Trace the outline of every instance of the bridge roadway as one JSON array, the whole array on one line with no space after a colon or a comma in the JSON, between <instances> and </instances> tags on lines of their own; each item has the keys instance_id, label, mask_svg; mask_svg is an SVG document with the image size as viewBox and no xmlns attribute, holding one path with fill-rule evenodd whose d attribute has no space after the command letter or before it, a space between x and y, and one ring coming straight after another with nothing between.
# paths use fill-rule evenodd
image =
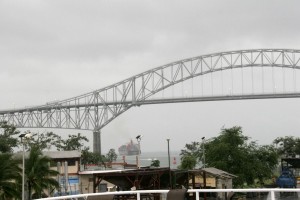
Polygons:
<instances>
[{"instance_id":1,"label":"bridge roadway","mask_svg":"<svg viewBox=\"0 0 300 200\"><path fill-rule=\"evenodd\" d=\"M269 94L251 94L229 95L211 96L189 97L181 97L154 99L149 99L142 102L125 101L121 102L120 101L110 102L91 104L86 104L66 105L56 104L37 106L5 110L0 110L0 115L11 114L30 112L39 111L47 111L55 109L63 109L80 108L93 107L97 107L105 105L114 105L123 104L126 106L136 106L156 104L184 103L191 102L219 101L236 100L240 100L263 99L269 99L292 98L300 98L300 93L271 93Z\"/></svg>"}]
</instances>

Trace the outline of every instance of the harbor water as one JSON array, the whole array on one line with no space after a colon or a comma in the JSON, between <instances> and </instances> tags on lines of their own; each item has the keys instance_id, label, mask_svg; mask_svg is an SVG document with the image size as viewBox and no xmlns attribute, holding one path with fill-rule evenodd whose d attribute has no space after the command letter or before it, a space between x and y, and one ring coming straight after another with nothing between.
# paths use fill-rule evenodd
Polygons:
<instances>
[{"instance_id":1,"label":"harbor water","mask_svg":"<svg viewBox=\"0 0 300 200\"><path fill-rule=\"evenodd\" d=\"M160 164L160 167L169 167L168 154L167 152L142 152L139 157L140 161L140 165L141 167L145 167L150 166L153 160L159 160ZM178 165L180 165L180 152L178 151L174 152L170 152L170 167L173 169L177 169ZM135 155L130 155L132 156L128 156L122 157L124 156L118 156L117 161L123 161L123 159L129 164L136 164L137 162L137 156Z\"/></svg>"}]
</instances>

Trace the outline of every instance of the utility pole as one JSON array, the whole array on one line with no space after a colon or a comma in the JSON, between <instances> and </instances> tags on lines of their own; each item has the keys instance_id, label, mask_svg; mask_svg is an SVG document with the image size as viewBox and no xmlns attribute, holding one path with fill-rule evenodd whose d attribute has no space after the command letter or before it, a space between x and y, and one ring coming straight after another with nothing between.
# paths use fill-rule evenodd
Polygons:
<instances>
[{"instance_id":1,"label":"utility pole","mask_svg":"<svg viewBox=\"0 0 300 200\"><path fill-rule=\"evenodd\" d=\"M141 139L143 136L144 135L140 135L136 136L136 137L138 144L138 148L137 163L137 167L139 170L140 166L140 159L141 149L140 145Z\"/></svg>"},{"instance_id":2,"label":"utility pole","mask_svg":"<svg viewBox=\"0 0 300 200\"><path fill-rule=\"evenodd\" d=\"M169 143L170 139L167 139L168 149L168 159L169 173L169 181L170 189L172 189L172 185L171 172L170 157L170 152Z\"/></svg>"},{"instance_id":3,"label":"utility pole","mask_svg":"<svg viewBox=\"0 0 300 200\"><path fill-rule=\"evenodd\" d=\"M25 200L25 148L24 139L29 139L31 136L30 132L28 130L26 134L26 132L22 134L19 135L20 139L21 137L21 142L23 146L22 153L22 200Z\"/></svg>"},{"instance_id":4,"label":"utility pole","mask_svg":"<svg viewBox=\"0 0 300 200\"><path fill-rule=\"evenodd\" d=\"M203 164L203 168L205 168L205 163L206 165L205 160L205 137L200 138L202 139L202 149L203 153L202 157L203 161L202 159Z\"/></svg>"}]
</instances>

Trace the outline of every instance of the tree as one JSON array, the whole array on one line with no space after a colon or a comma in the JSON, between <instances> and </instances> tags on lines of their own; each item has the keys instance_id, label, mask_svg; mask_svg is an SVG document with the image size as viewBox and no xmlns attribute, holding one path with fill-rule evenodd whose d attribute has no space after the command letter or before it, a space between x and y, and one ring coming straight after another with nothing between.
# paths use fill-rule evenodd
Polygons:
<instances>
[{"instance_id":1,"label":"tree","mask_svg":"<svg viewBox=\"0 0 300 200\"><path fill-rule=\"evenodd\" d=\"M1 129L0 138L0 152L5 153L12 153L13 151L13 147L17 147L18 145L18 139L13 137L15 135L19 134L19 132L16 128L15 126L11 125L4 121L3 121L1 122L0 123L0 131Z\"/></svg>"},{"instance_id":2,"label":"tree","mask_svg":"<svg viewBox=\"0 0 300 200\"><path fill-rule=\"evenodd\" d=\"M255 164L256 163L254 170L255 170L256 176L259 181L259 183L263 183L265 178L271 178L273 174L273 172L278 163L278 155L277 151L275 147L271 145L266 145L262 146L257 146L257 148L253 152L256 158Z\"/></svg>"},{"instance_id":3,"label":"tree","mask_svg":"<svg viewBox=\"0 0 300 200\"><path fill-rule=\"evenodd\" d=\"M68 139L64 140L61 140L57 142L56 146L58 150L65 150L63 151L72 150L81 150L84 146L83 141L89 142L88 141L87 137L83 136L79 133L76 135L68 135Z\"/></svg>"},{"instance_id":4,"label":"tree","mask_svg":"<svg viewBox=\"0 0 300 200\"><path fill-rule=\"evenodd\" d=\"M264 146L260 146L255 142L249 141L249 137L242 135L242 127L236 126L228 129L224 128L218 137L212 138L206 141L204 147L197 142L193 142L186 145L184 150L181 151L181 162L180 169L193 169L200 160L203 153L202 149L205 148L206 167L207 166L215 167L235 175L238 177L233 179L233 183L234 187L243 187L245 183L249 185L254 184L257 179L262 183L266 179L271 178L274 169L277 167L278 155L275 148L270 145Z\"/></svg>"},{"instance_id":5,"label":"tree","mask_svg":"<svg viewBox=\"0 0 300 200\"><path fill-rule=\"evenodd\" d=\"M17 161L13 159L11 154L4 153L0 153L0 199L4 200L9 199L18 198L22 195L20 193L20 189L21 185L18 183L21 183L21 177L20 172L21 174L21 168L19 168L18 163Z\"/></svg>"},{"instance_id":6,"label":"tree","mask_svg":"<svg viewBox=\"0 0 300 200\"><path fill-rule=\"evenodd\" d=\"M29 141L25 144L27 145L31 148L38 148L42 151L46 149L48 149L48 150L53 146L59 146L61 141L61 137L58 135L52 132L47 132L46 134L42 133L41 134L37 133L33 134Z\"/></svg>"},{"instance_id":7,"label":"tree","mask_svg":"<svg viewBox=\"0 0 300 200\"><path fill-rule=\"evenodd\" d=\"M29 198L30 200L34 191L36 198L41 198L43 194L43 190L48 188L50 187L54 187L58 188L59 187L59 183L53 178L51 177L59 175L58 174L58 172L50 169L50 165L51 159L47 157L42 155L41 150L35 147L30 150L29 158L25 160L25 175L26 175L28 190Z\"/></svg>"},{"instance_id":8,"label":"tree","mask_svg":"<svg viewBox=\"0 0 300 200\"><path fill-rule=\"evenodd\" d=\"M160 161L156 159L152 159L151 164L150 166L153 167L160 167Z\"/></svg>"},{"instance_id":9,"label":"tree","mask_svg":"<svg viewBox=\"0 0 300 200\"><path fill-rule=\"evenodd\" d=\"M181 157L181 164L177 167L180 169L194 169L197 163L197 158L191 155L183 155L185 156Z\"/></svg>"},{"instance_id":10,"label":"tree","mask_svg":"<svg viewBox=\"0 0 300 200\"><path fill-rule=\"evenodd\" d=\"M262 183L265 178L270 178L273 171L276 167L278 158L277 154L275 150L272 146L260 146L253 142L248 141L249 137L242 135L242 128L237 126L227 129L222 129L220 135L206 143L205 147L206 157L206 162L208 166L213 166L215 167L233 174L238 176L233 181L234 187L243 187L244 183L246 183L249 185L254 184L256 179L259 179Z\"/></svg>"},{"instance_id":11,"label":"tree","mask_svg":"<svg viewBox=\"0 0 300 200\"><path fill-rule=\"evenodd\" d=\"M283 137L279 137L274 140L273 143L276 147L278 151L279 154L285 156L290 157L288 156L295 157L296 155L300 155L300 138L296 138L292 136L287 136Z\"/></svg>"},{"instance_id":12,"label":"tree","mask_svg":"<svg viewBox=\"0 0 300 200\"><path fill-rule=\"evenodd\" d=\"M112 162L116 160L118 156L117 155L115 151L115 149L110 149L108 153L106 154L106 158L108 162Z\"/></svg>"},{"instance_id":13,"label":"tree","mask_svg":"<svg viewBox=\"0 0 300 200\"><path fill-rule=\"evenodd\" d=\"M90 164L104 164L104 163L106 160L105 156L101 155L98 153L94 152L90 152L89 149L90 148L84 148L81 153L81 162L83 165Z\"/></svg>"},{"instance_id":14,"label":"tree","mask_svg":"<svg viewBox=\"0 0 300 200\"><path fill-rule=\"evenodd\" d=\"M180 152L181 158L181 165L178 167L181 169L194 169L199 162L200 162L202 158L203 150L201 146L201 143L197 142L192 142L191 144L187 144L185 145L185 149L181 150L181 154Z\"/></svg>"}]
</instances>

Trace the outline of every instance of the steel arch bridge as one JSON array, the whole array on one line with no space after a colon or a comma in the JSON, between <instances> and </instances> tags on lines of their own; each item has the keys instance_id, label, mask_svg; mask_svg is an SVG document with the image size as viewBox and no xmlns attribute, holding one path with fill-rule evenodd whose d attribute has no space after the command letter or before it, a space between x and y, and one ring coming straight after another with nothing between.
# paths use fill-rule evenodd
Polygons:
<instances>
[{"instance_id":1,"label":"steel arch bridge","mask_svg":"<svg viewBox=\"0 0 300 200\"><path fill-rule=\"evenodd\" d=\"M300 50L288 49L255 49L253 50L244 50L224 52L199 56L186 59L164 65L139 74L114 84L88 93L64 100L49 102L44 105L16 109L4 110L0 111L0 121L5 121L18 127L27 128L51 128L74 129L92 130L94 133L94 152L101 152L100 130L117 117L132 107L149 104L173 103L182 102L205 101L252 99L275 98L292 98L300 96L298 91L300 75L297 82L297 73L300 73ZM195 87L192 83L188 86L189 90L194 91L196 87L201 87L200 94L187 96L185 95L174 96L174 90L173 94L166 97L156 97L165 92L171 94L170 89L174 88L179 85L195 79L202 80Z\"/></svg>"}]
</instances>

